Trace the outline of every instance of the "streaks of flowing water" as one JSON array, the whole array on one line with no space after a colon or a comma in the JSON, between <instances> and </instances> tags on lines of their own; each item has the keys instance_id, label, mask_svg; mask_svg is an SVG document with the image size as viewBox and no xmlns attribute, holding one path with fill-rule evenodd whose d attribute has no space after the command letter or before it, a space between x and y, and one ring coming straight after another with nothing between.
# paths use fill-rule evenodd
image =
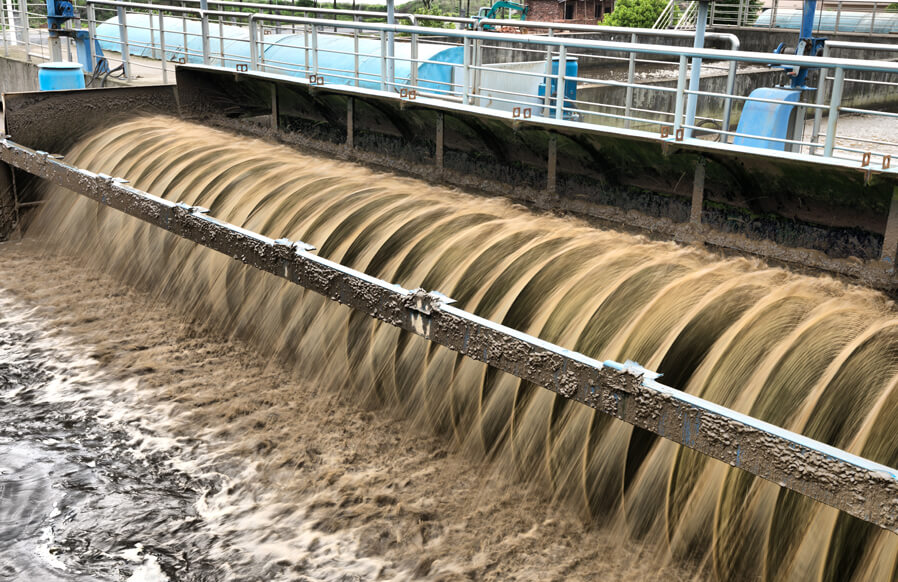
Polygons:
<instances>
[{"instance_id":1,"label":"streaks of flowing water","mask_svg":"<svg viewBox=\"0 0 898 582\"><path fill-rule=\"evenodd\" d=\"M310 156L163 117L137 119L96 134L72 149L66 161L91 170L128 178L137 187L166 198L209 208L215 217L276 238L284 237L317 245L320 255L403 286L440 290L469 311L599 359L635 360L664 374L664 383L883 463L898 466L898 442L893 437L898 421L898 322L891 304L875 293L830 280L795 275L746 259L720 259L702 251L589 228L574 220L535 215L501 201L483 199ZM709 556L720 579L863 580L894 575L898 549L892 536L836 511L640 431L390 327L383 326L293 286L68 193L54 191L32 230L141 286L186 306L189 311L287 361L304 375L367 400L391 405L521 478L541 482L589 518L615 521L635 539L662 530L674 556Z\"/></svg>"}]
</instances>

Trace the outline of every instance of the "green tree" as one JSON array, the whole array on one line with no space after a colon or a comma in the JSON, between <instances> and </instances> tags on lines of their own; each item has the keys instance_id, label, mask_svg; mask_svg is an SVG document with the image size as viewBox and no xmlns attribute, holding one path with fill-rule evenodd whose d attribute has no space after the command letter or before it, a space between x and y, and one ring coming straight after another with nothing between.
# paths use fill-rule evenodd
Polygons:
<instances>
[{"instance_id":1,"label":"green tree","mask_svg":"<svg viewBox=\"0 0 898 582\"><path fill-rule=\"evenodd\" d=\"M614 10L604 18L601 24L620 27L651 28L666 6L665 0L616 0Z\"/></svg>"},{"instance_id":2,"label":"green tree","mask_svg":"<svg viewBox=\"0 0 898 582\"><path fill-rule=\"evenodd\" d=\"M452 14L445 12L435 5L430 7L421 7L414 10L415 14L434 16L455 16ZM421 26L439 28L453 28L454 24L450 22L445 22L433 20L422 20L417 24Z\"/></svg>"}]
</instances>

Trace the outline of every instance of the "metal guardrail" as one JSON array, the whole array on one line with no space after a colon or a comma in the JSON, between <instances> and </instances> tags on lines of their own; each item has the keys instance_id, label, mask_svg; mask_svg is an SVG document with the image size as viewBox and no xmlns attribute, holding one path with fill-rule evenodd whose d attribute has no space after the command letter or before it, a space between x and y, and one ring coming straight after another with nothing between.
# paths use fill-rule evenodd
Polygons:
<instances>
[{"instance_id":1,"label":"metal guardrail","mask_svg":"<svg viewBox=\"0 0 898 582\"><path fill-rule=\"evenodd\" d=\"M898 31L898 11L892 1L846 0L831 0L818 2L818 15L815 19L815 31L823 35L827 33L864 34L889 34ZM753 27L798 29L801 17L800 7L793 2L783 6L779 0L771 0L762 5L754 0L712 1L709 8L708 25L716 27ZM669 0L653 25L654 29L667 29L686 30L695 28L698 0Z\"/></svg>"},{"instance_id":2,"label":"metal guardrail","mask_svg":"<svg viewBox=\"0 0 898 582\"><path fill-rule=\"evenodd\" d=\"M728 409L657 382L658 375L633 363L601 362L451 306L452 301L440 293L406 289L313 255L313 247L299 241L275 240L210 217L206 209L170 202L129 186L127 180L94 173L71 166L45 152L37 152L5 139L0 139L0 161L47 180L103 204L294 283L375 318L557 393L562 398L570 399L831 506L898 534L898 471Z\"/></svg>"},{"instance_id":3,"label":"metal guardrail","mask_svg":"<svg viewBox=\"0 0 898 582\"><path fill-rule=\"evenodd\" d=\"M847 89L865 81L861 76L878 75L875 83L898 87L898 70L892 64L867 61L738 52L738 39L731 35L708 36L730 44L731 52L675 47L659 44L673 38L692 38L692 32L630 29L501 20L483 22L495 26L546 31L547 35L492 33L478 29L475 20L398 13L395 17L411 26L385 24L386 13L276 6L276 12L326 15L326 19L257 12L271 5L220 0L209 1L210 11L188 6L114 0L87 0L87 26L93 39L123 47L121 54L107 54L112 66L122 64L126 78L157 75L167 84L174 66L163 59L141 58L130 53L142 50L151 55L167 55L177 45L176 61L241 67L250 70L314 78L319 82L363 85L373 77L360 71L359 60L374 57L380 59L382 72L374 74L380 90L432 95L471 106L497 108L537 117L640 129L689 139L693 134L726 143L740 137L731 123L748 101L767 102L737 92L737 74L748 70L758 73L780 65L816 66L830 82L811 101L799 104L800 113L816 120L809 139L801 131L785 139L765 138L769 142L781 142L786 150L810 157L835 156L860 161L865 169L887 170L898 150L894 143L879 139L858 140L837 133L839 115L844 112L898 118L898 114L843 104ZM418 56L423 44L462 48L463 58L450 81L438 87L418 81L419 67L446 64ZM342 52L354 62L339 69L322 64L317 41L322 34L353 38L351 47ZM295 33L305 51L301 62L281 62L265 55L282 33ZM117 15L119 24L113 35L97 33L104 15ZM580 33L622 36L630 43L574 38ZM578 86L577 98L558 99L552 87L566 87L569 83ZM227 48L233 29L239 31L241 47L251 49L238 55ZM379 55L364 54L359 48L362 39L380 41ZM687 82L700 58L704 75L696 91ZM432 19L474 29L452 29L418 26ZM574 76L552 64L577 60L579 72ZM394 72L398 60L410 63L409 76L397 79ZM638 78L649 69L663 79L643 81ZM407 55L399 57L389 49L406 44ZM149 39L142 42L127 35L129 30ZM3 33L5 52L13 35ZM139 26L133 15L150 16ZM536 96L536 85L551 87ZM528 85L529 91L516 90L515 85ZM698 114L687 103L699 103ZM196 4L200 0L184 0L181 4ZM819 131L825 116L827 130ZM5 22L0 5L0 23ZM339 51L321 49L333 55Z\"/></svg>"}]
</instances>

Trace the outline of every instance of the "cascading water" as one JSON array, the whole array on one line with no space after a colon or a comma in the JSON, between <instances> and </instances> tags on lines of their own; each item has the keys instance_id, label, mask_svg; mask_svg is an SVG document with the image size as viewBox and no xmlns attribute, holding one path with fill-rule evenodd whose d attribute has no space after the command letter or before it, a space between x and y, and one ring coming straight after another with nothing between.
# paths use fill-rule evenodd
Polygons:
<instances>
[{"instance_id":1,"label":"cascading water","mask_svg":"<svg viewBox=\"0 0 898 582\"><path fill-rule=\"evenodd\" d=\"M704 251L591 228L579 221L532 213L501 200L484 199L251 140L164 117L148 117L126 122L84 139L65 156L69 164L129 179L134 186L170 200L207 207L214 217L275 238L286 237L316 245L321 256L406 287L439 290L473 313L600 359L635 360L664 374L664 383L890 466L898 465L898 318L891 303L876 293L832 280L795 275L748 259L721 259ZM636 539L663 534L673 556L708 559L719 579L860 580L893 578L898 557L898 538L808 499L600 414L343 307L54 186L30 231L180 305L196 317L244 338L310 378L369 403L394 407L520 479L541 483L589 519L610 524Z\"/></svg>"}]
</instances>

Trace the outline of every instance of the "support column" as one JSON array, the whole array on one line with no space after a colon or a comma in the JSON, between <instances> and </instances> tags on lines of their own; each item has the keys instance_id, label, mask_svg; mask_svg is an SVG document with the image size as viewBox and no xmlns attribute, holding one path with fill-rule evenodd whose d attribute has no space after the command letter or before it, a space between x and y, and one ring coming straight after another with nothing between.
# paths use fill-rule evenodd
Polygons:
<instances>
[{"instance_id":1,"label":"support column","mask_svg":"<svg viewBox=\"0 0 898 582\"><path fill-rule=\"evenodd\" d=\"M547 185L546 189L548 193L555 194L557 186L557 135L552 135L549 140L548 150L547 173Z\"/></svg>"},{"instance_id":2,"label":"support column","mask_svg":"<svg viewBox=\"0 0 898 582\"><path fill-rule=\"evenodd\" d=\"M278 97L277 84L271 84L271 129L275 131L279 131L279 114Z\"/></svg>"},{"instance_id":3,"label":"support column","mask_svg":"<svg viewBox=\"0 0 898 582\"><path fill-rule=\"evenodd\" d=\"M16 195L10 167L0 162L0 241L7 240L17 225L18 221L18 215Z\"/></svg>"},{"instance_id":4,"label":"support column","mask_svg":"<svg viewBox=\"0 0 898 582\"><path fill-rule=\"evenodd\" d=\"M347 100L346 135L346 146L350 149L354 148L354 98L350 96Z\"/></svg>"},{"instance_id":5,"label":"support column","mask_svg":"<svg viewBox=\"0 0 898 582\"><path fill-rule=\"evenodd\" d=\"M440 111L437 115L435 145L435 162L438 168L443 168L444 164L444 114Z\"/></svg>"},{"instance_id":6,"label":"support column","mask_svg":"<svg viewBox=\"0 0 898 582\"><path fill-rule=\"evenodd\" d=\"M885 230L883 245L881 253L881 260L890 263L894 265L896 257L896 247L898 247L898 186L894 186L893 191L889 214Z\"/></svg>"},{"instance_id":7,"label":"support column","mask_svg":"<svg viewBox=\"0 0 898 582\"><path fill-rule=\"evenodd\" d=\"M702 156L696 163L694 179L690 218L690 223L698 225L702 223L702 215L705 175L706 159Z\"/></svg>"}]
</instances>

